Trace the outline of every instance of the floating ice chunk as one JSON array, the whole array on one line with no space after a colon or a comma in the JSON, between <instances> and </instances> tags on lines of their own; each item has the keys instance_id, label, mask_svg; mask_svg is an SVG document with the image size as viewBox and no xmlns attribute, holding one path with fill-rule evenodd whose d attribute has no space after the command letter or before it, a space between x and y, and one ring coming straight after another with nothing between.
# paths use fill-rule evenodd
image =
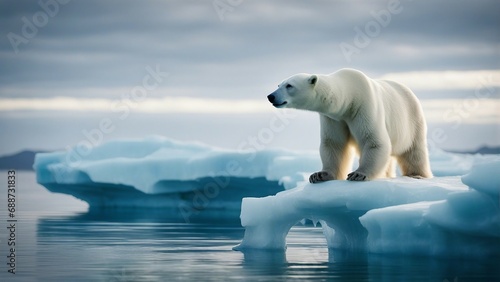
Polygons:
<instances>
[{"instance_id":1,"label":"floating ice chunk","mask_svg":"<svg viewBox=\"0 0 500 282\"><path fill-rule=\"evenodd\" d=\"M470 173L463 177L438 177L431 179L415 180L407 177L363 182L331 181L318 184L307 184L264 198L243 198L240 223L246 228L242 243L234 248L237 250L256 249L286 249L286 236L291 226L304 218L321 220L324 233L329 247L357 251L365 251L376 253L464 257L498 257L500 253L500 212L499 183L500 162L498 157L484 158L473 167Z\"/></svg>"},{"instance_id":2,"label":"floating ice chunk","mask_svg":"<svg viewBox=\"0 0 500 282\"><path fill-rule=\"evenodd\" d=\"M497 204L488 196L473 190L451 193L444 201L425 202L382 208L369 211L359 219L368 232L367 243L368 251L374 253L389 253L438 256L473 257L499 256L500 252L500 211Z\"/></svg>"},{"instance_id":3,"label":"floating ice chunk","mask_svg":"<svg viewBox=\"0 0 500 282\"><path fill-rule=\"evenodd\" d=\"M285 239L289 229L303 218L321 220L326 223L325 234L334 236L326 239L330 247L359 250L365 249L367 231L359 221L359 217L372 209L409 203L440 200L445 199L451 192L468 190L466 186L462 184L459 177L446 177L438 181L430 179L418 180L405 177L400 178L380 180L365 182L331 181L318 184L305 184L294 189L281 192L276 195L263 198L244 198L242 203L241 222L246 229L244 238L241 244L234 249L241 250L248 248L271 249L284 249L286 245Z\"/></svg>"},{"instance_id":4,"label":"floating ice chunk","mask_svg":"<svg viewBox=\"0 0 500 282\"><path fill-rule=\"evenodd\" d=\"M498 156L492 156L479 158L470 172L462 177L462 182L473 189L451 193L443 201L426 202L382 208L369 211L359 219L368 232L367 243L369 251L375 253L400 253L443 256L478 257L498 256L500 252L500 200L499 196L500 182L500 160Z\"/></svg>"}]
</instances>

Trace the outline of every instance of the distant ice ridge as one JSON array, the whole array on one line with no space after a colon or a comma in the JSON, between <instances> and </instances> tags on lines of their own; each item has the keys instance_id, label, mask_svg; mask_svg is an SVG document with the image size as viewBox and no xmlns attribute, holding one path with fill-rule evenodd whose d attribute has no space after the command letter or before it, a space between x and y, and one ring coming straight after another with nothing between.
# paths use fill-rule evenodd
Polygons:
<instances>
[{"instance_id":1,"label":"distant ice ridge","mask_svg":"<svg viewBox=\"0 0 500 282\"><path fill-rule=\"evenodd\" d=\"M303 173L313 170L321 164L316 152L294 152L283 150L225 150L197 143L184 143L161 137L150 137L140 140L121 140L105 143L91 149L78 147L67 151L36 154L34 167L37 175L37 181L51 191L69 194L88 202L91 208L111 207L160 208L179 208L197 211L207 209L233 210L238 212L232 216L238 218L242 198L246 196L267 196L295 186L296 182L304 179Z\"/></svg>"},{"instance_id":2,"label":"distant ice ridge","mask_svg":"<svg viewBox=\"0 0 500 282\"><path fill-rule=\"evenodd\" d=\"M321 222L328 246L333 248L380 253L464 257L495 257L500 255L500 156L497 156L478 158L469 173L461 177L438 177L420 180L403 177L365 182L331 181L319 184L300 183L297 188L262 198L244 198L242 203L241 222L246 229L244 238L240 245L236 246L235 250L258 249L286 249L286 236L290 228L304 218Z\"/></svg>"}]
</instances>

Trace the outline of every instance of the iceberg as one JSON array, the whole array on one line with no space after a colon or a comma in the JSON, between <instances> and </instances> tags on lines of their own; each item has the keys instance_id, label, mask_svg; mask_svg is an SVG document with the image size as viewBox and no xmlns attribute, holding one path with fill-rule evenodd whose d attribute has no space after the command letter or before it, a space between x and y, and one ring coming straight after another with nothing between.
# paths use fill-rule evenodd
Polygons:
<instances>
[{"instance_id":1,"label":"iceberg","mask_svg":"<svg viewBox=\"0 0 500 282\"><path fill-rule=\"evenodd\" d=\"M440 256L467 257L495 257L500 255L500 156L477 158L469 173L463 176L436 177L422 180L403 177L365 182L331 181L318 184L301 183L294 189L281 192L276 195L259 198L249 197L242 200L241 223L245 230L244 239L234 250L263 249L285 250L286 246L286 236L291 227L305 218L321 224L329 248L372 253Z\"/></svg>"},{"instance_id":2,"label":"iceberg","mask_svg":"<svg viewBox=\"0 0 500 282\"><path fill-rule=\"evenodd\" d=\"M272 195L287 188L294 187L297 181L302 181L305 174L319 166L320 162L316 152L294 152L283 150L228 150L212 147L198 143L185 143L158 136L154 136L139 140L119 140L108 142L92 148L78 146L66 151L36 154L34 165L38 182L52 192L69 194L88 203L91 210L97 210L105 208L162 208L181 215L186 219L205 210L216 211L215 216L238 218L241 205L241 198L250 196L257 197Z\"/></svg>"}]
</instances>

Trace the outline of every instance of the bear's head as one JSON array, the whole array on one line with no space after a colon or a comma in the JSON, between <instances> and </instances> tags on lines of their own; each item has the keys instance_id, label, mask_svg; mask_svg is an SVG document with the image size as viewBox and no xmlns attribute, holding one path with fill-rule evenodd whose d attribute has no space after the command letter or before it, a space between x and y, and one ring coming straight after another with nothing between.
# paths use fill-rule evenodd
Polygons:
<instances>
[{"instance_id":1,"label":"bear's head","mask_svg":"<svg viewBox=\"0 0 500 282\"><path fill-rule=\"evenodd\" d=\"M291 108L311 110L311 105L316 99L316 93L315 88L318 78L315 74L308 74L302 73L294 75L280 83L277 90L267 96L268 100L277 108Z\"/></svg>"}]
</instances>

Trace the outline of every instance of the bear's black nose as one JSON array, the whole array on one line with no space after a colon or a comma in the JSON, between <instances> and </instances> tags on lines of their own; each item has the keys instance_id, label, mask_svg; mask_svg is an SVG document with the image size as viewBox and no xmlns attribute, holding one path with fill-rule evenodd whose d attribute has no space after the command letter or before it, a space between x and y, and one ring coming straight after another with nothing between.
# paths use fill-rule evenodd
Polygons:
<instances>
[{"instance_id":1,"label":"bear's black nose","mask_svg":"<svg viewBox=\"0 0 500 282\"><path fill-rule=\"evenodd\" d=\"M268 95L267 97L269 101L269 102L273 103L275 99L275 96L272 94Z\"/></svg>"}]
</instances>

